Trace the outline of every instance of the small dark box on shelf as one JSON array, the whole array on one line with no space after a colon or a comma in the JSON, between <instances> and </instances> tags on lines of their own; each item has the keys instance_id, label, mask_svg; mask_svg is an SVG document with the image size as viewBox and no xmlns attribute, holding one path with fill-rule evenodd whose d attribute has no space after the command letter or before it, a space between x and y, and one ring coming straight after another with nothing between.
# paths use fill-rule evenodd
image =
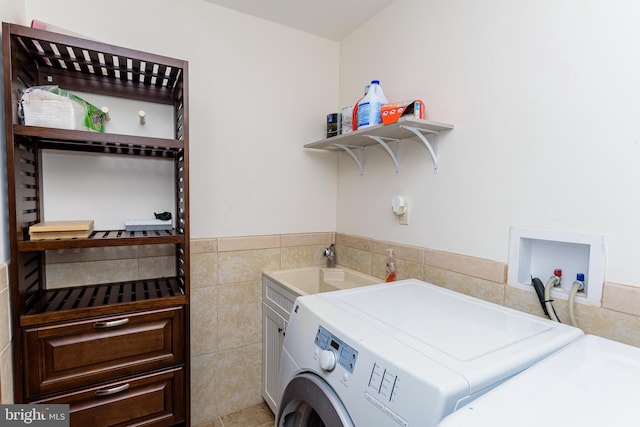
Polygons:
<instances>
[{"instance_id":1,"label":"small dark box on shelf","mask_svg":"<svg viewBox=\"0 0 640 427\"><path fill-rule=\"evenodd\" d=\"M327 115L326 134L327 138L336 136L341 133L341 113L332 113Z\"/></svg>"}]
</instances>

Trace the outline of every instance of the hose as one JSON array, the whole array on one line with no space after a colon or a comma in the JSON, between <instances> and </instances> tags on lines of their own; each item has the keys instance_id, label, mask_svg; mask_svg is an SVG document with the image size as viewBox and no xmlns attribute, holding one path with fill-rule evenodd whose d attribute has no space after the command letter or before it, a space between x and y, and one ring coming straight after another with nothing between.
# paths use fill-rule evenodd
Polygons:
<instances>
[{"instance_id":1,"label":"hose","mask_svg":"<svg viewBox=\"0 0 640 427\"><path fill-rule=\"evenodd\" d=\"M540 279L536 277L532 277L531 282L532 286L533 286L538 298L539 302L544 313L549 319L550 317L548 311L545 304L544 289L544 285Z\"/></svg>"},{"instance_id":2,"label":"hose","mask_svg":"<svg viewBox=\"0 0 640 427\"><path fill-rule=\"evenodd\" d=\"M545 291L544 295L545 299L545 305L550 318L555 321L561 323L554 310L552 303L553 300L550 297L551 290L555 285L559 283L559 278L556 276L551 276L547 282L545 286Z\"/></svg>"},{"instance_id":3,"label":"hose","mask_svg":"<svg viewBox=\"0 0 640 427\"><path fill-rule=\"evenodd\" d=\"M577 280L573 282L571 290L570 289L568 304L569 302L569 313L571 324L577 328L577 323L575 317L575 296L578 291L583 289L584 285L582 281Z\"/></svg>"}]
</instances>

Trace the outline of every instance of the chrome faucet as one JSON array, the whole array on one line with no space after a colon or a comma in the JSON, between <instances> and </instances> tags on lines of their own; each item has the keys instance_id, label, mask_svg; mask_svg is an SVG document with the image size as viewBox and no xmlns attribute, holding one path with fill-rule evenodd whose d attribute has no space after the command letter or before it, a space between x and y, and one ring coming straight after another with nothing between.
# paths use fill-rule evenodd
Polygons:
<instances>
[{"instance_id":1,"label":"chrome faucet","mask_svg":"<svg viewBox=\"0 0 640 427\"><path fill-rule=\"evenodd\" d=\"M334 268L335 266L335 246L336 245L332 244L330 246L324 249L323 254L327 259L327 268Z\"/></svg>"}]
</instances>

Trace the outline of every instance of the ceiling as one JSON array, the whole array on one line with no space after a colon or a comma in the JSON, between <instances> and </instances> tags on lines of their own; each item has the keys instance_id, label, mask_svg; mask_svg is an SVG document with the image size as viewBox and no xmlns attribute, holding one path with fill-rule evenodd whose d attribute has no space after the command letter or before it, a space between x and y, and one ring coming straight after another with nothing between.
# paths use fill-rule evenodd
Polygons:
<instances>
[{"instance_id":1,"label":"ceiling","mask_svg":"<svg viewBox=\"0 0 640 427\"><path fill-rule=\"evenodd\" d=\"M323 0L319 1L299 0L206 0L206 1L240 12L332 40L340 41L354 30L367 21L396 0Z\"/></svg>"}]
</instances>

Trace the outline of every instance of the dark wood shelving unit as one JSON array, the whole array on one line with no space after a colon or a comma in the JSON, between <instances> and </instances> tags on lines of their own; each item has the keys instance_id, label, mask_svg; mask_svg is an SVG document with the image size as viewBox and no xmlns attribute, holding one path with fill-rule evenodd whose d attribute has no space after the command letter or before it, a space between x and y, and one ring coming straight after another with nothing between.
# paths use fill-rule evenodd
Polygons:
<instances>
[{"instance_id":1,"label":"dark wood shelving unit","mask_svg":"<svg viewBox=\"0 0 640 427\"><path fill-rule=\"evenodd\" d=\"M100 419L105 425L188 426L190 409L189 376L189 276L188 63L182 60L3 22L4 92L10 251L9 280L13 338L15 403L69 403L71 426L81 426L86 419ZM41 240L29 238L28 227L44 220L43 195L42 150L52 150L163 159L174 164L175 229L168 231L95 230L88 238ZM174 134L171 139L23 125L20 119L18 106L22 91L32 86L57 85L66 90L173 106ZM171 276L58 288L48 288L46 277L48 251L80 251L103 247L169 245L173 247L175 274ZM161 393L140 392L157 388L165 391Z\"/></svg>"}]
</instances>

